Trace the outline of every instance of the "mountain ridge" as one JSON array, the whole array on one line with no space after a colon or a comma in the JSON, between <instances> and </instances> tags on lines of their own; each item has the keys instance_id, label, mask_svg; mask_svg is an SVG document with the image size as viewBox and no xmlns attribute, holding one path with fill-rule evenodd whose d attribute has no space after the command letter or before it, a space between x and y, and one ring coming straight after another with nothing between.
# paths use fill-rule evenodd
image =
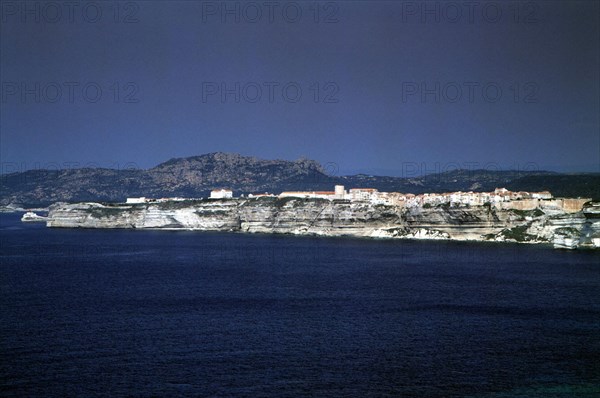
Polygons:
<instances>
[{"instance_id":1,"label":"mountain ridge","mask_svg":"<svg viewBox=\"0 0 600 398\"><path fill-rule=\"evenodd\" d=\"M236 195L267 192L277 193L287 190L333 190L333 185L340 184L347 188L360 187L376 188L382 191L393 191L417 194L427 192L476 191L489 191L501 186L514 190L549 190L563 196L576 196L600 198L600 174L563 174L545 171L491 170L472 170L460 169L414 177L371 176L362 174L345 176L332 175L317 161L305 158L293 161L277 159L272 160L226 152L214 152L206 154L181 158L172 158L149 169L129 169L91 168L52 170L39 169L0 175L0 205L44 206L59 201L123 201L127 197L139 196L156 197L206 197L213 188L228 188L234 190Z\"/></svg>"}]
</instances>

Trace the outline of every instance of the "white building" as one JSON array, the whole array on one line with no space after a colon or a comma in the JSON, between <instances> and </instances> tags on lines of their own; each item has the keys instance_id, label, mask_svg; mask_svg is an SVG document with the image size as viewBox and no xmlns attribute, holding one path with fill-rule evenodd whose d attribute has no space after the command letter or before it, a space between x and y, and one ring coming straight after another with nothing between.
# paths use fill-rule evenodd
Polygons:
<instances>
[{"instance_id":1,"label":"white building","mask_svg":"<svg viewBox=\"0 0 600 398\"><path fill-rule=\"evenodd\" d=\"M146 203L147 201L146 197L141 197L137 198L127 198L126 201L127 204L135 204Z\"/></svg>"},{"instance_id":2,"label":"white building","mask_svg":"<svg viewBox=\"0 0 600 398\"><path fill-rule=\"evenodd\" d=\"M221 189L219 190L212 190L210 196L211 200L212 199L233 198L233 193L231 190L225 189Z\"/></svg>"},{"instance_id":3,"label":"white building","mask_svg":"<svg viewBox=\"0 0 600 398\"><path fill-rule=\"evenodd\" d=\"M547 191L544 191L540 192L535 192L531 194L532 198L539 199L552 199L552 197L553 197L551 193Z\"/></svg>"},{"instance_id":4,"label":"white building","mask_svg":"<svg viewBox=\"0 0 600 398\"><path fill-rule=\"evenodd\" d=\"M378 189L370 188L352 188L349 192L349 196L351 200L356 201L369 201L376 196L377 190Z\"/></svg>"},{"instance_id":5,"label":"white building","mask_svg":"<svg viewBox=\"0 0 600 398\"><path fill-rule=\"evenodd\" d=\"M334 191L335 193L336 199L345 199L346 197L347 192L345 190L343 185L335 185Z\"/></svg>"}]
</instances>

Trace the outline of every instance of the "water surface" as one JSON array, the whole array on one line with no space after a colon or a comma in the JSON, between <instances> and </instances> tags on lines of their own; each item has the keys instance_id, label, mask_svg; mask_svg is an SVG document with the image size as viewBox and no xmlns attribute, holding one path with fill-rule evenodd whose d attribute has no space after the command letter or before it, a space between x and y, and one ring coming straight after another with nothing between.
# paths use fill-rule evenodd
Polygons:
<instances>
[{"instance_id":1,"label":"water surface","mask_svg":"<svg viewBox=\"0 0 600 398\"><path fill-rule=\"evenodd\" d=\"M14 214L0 215L0 393L4 396L255 396L550 397L600 397L600 255L592 252L562 252L541 246L483 243L395 241L164 231L47 229L41 224L22 224Z\"/></svg>"}]
</instances>

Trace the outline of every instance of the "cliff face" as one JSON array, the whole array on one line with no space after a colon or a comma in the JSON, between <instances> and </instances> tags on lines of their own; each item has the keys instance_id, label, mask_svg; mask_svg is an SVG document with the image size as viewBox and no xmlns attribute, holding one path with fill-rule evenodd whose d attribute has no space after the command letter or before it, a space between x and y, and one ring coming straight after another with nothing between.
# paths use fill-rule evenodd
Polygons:
<instances>
[{"instance_id":1,"label":"cliff face","mask_svg":"<svg viewBox=\"0 0 600 398\"><path fill-rule=\"evenodd\" d=\"M511 241L538 243L549 243L566 238L578 238L586 234L592 238L600 233L600 219L587 220L582 212L570 214L555 211L548 214L539 210L529 212L497 209L485 206L457 208L438 207L430 208L405 208L357 202L289 198L281 199L264 197L250 199L204 200L127 205L105 205L97 203L57 204L51 206L47 226L52 227L189 229L193 230L232 231L255 233L278 233L308 235L402 238Z\"/></svg>"}]
</instances>

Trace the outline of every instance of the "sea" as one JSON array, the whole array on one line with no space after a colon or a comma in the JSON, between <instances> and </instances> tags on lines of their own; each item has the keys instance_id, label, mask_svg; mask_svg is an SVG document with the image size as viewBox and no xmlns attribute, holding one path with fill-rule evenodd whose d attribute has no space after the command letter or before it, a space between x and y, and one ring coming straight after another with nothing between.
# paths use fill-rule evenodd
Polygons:
<instances>
[{"instance_id":1,"label":"sea","mask_svg":"<svg viewBox=\"0 0 600 398\"><path fill-rule=\"evenodd\" d=\"M600 397L600 253L591 251L559 251L543 245L309 237L184 231L53 229L39 223L21 223L19 214L0 214L0 396L29 397L94 397L99 396L168 397L175 396L208 397Z\"/></svg>"}]
</instances>

